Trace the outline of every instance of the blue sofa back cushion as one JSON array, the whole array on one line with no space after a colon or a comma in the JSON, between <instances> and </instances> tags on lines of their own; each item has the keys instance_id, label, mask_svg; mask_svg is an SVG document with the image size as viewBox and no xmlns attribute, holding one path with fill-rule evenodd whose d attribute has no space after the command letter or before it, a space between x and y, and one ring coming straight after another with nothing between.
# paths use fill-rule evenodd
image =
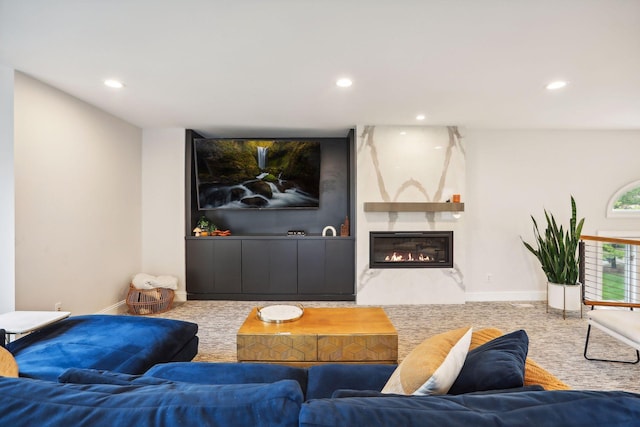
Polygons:
<instances>
[{"instance_id":1,"label":"blue sofa back cushion","mask_svg":"<svg viewBox=\"0 0 640 427\"><path fill-rule=\"evenodd\" d=\"M365 426L369 427L386 426L421 427L427 425L442 427L472 426L476 427L517 426L572 427L597 426L633 426L640 418L640 395L625 392L564 390L560 391L528 391L524 392L470 395L364 397L312 400L303 404L300 415L300 427Z\"/></svg>"},{"instance_id":2,"label":"blue sofa back cushion","mask_svg":"<svg viewBox=\"0 0 640 427\"><path fill-rule=\"evenodd\" d=\"M57 377L68 368L73 367L109 370L126 373L141 374L155 364L170 361L177 355L185 356L181 351L196 339L198 325L194 323L170 319L112 315L87 315L85 316L74 316L23 337L9 344L7 348L14 356L18 364L21 376L56 381Z\"/></svg>"},{"instance_id":3,"label":"blue sofa back cushion","mask_svg":"<svg viewBox=\"0 0 640 427\"><path fill-rule=\"evenodd\" d=\"M382 390L387 381L398 365L380 364L355 365L351 364L327 364L325 365L316 365L308 368L308 382L306 395L306 399L330 398L336 390L342 389L363 390Z\"/></svg>"},{"instance_id":4,"label":"blue sofa back cushion","mask_svg":"<svg viewBox=\"0 0 640 427\"><path fill-rule=\"evenodd\" d=\"M88 426L96 427L107 426L149 426L160 427L217 425L222 426L297 426L299 412L303 397L298 383L290 379L270 384L208 385L166 382L152 385L64 384L47 381L18 378L0 378L0 392L2 407L0 414L0 425L18 427L22 426L45 425L49 427Z\"/></svg>"},{"instance_id":5,"label":"blue sofa back cushion","mask_svg":"<svg viewBox=\"0 0 640 427\"><path fill-rule=\"evenodd\" d=\"M174 363L158 364L147 371L144 376L184 382L206 384L234 384L257 383L269 383L281 380L288 379L297 381L304 392L307 388L307 369L283 365L263 363L244 363L222 362L217 363L197 362L188 362L186 363Z\"/></svg>"},{"instance_id":6,"label":"blue sofa back cushion","mask_svg":"<svg viewBox=\"0 0 640 427\"><path fill-rule=\"evenodd\" d=\"M123 385L147 385L172 383L170 381L159 378L149 377L142 375L127 374L101 370L74 368L69 368L62 373L58 378L58 382L62 383L85 384L100 384Z\"/></svg>"},{"instance_id":7,"label":"blue sofa back cushion","mask_svg":"<svg viewBox=\"0 0 640 427\"><path fill-rule=\"evenodd\" d=\"M528 336L524 330L519 330L514 332L500 336L470 351L458 376L448 393L453 395L481 391L507 389L523 386L526 359L528 351Z\"/></svg>"}]
</instances>

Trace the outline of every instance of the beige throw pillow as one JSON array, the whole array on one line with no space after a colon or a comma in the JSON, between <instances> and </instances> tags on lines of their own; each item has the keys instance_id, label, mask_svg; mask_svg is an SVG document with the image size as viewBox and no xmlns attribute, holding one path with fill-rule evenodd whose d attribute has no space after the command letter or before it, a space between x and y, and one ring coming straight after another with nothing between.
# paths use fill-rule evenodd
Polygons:
<instances>
[{"instance_id":1,"label":"beige throw pillow","mask_svg":"<svg viewBox=\"0 0 640 427\"><path fill-rule=\"evenodd\" d=\"M382 390L382 393L435 395L446 394L456 379L461 370L469 350L473 328L465 327L436 335L425 340L414 349L410 353L395 370Z\"/></svg>"}]
</instances>

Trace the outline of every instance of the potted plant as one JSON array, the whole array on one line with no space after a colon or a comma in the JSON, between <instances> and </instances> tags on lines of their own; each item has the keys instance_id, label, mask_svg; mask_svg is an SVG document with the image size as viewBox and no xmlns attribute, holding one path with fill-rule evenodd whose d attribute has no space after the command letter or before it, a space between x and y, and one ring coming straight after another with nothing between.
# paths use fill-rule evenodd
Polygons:
<instances>
[{"instance_id":1,"label":"potted plant","mask_svg":"<svg viewBox=\"0 0 640 427\"><path fill-rule=\"evenodd\" d=\"M575 199L571 195L571 217L569 225L565 230L562 225L559 226L553 215L544 210L547 225L544 234L540 233L537 221L532 217L536 247L522 240L525 246L539 261L548 281L547 294L548 306L565 310L581 310L581 287L579 281L579 261L578 248L581 232L584 222L584 218L578 221Z\"/></svg>"},{"instance_id":2,"label":"potted plant","mask_svg":"<svg viewBox=\"0 0 640 427\"><path fill-rule=\"evenodd\" d=\"M198 219L197 224L197 228L200 230L197 232L201 236L208 236L210 232L216 227L214 225L212 229L212 222L205 216L203 215Z\"/></svg>"}]
</instances>

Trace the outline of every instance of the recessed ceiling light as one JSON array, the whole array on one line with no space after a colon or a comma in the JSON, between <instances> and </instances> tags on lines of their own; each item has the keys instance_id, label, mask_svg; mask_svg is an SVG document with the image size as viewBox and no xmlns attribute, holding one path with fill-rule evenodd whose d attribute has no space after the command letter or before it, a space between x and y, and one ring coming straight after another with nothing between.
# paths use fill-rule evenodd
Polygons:
<instances>
[{"instance_id":1,"label":"recessed ceiling light","mask_svg":"<svg viewBox=\"0 0 640 427\"><path fill-rule=\"evenodd\" d=\"M416 120L423 121L421 120L425 120L426 116L423 114L419 114L416 116Z\"/></svg>"},{"instance_id":2,"label":"recessed ceiling light","mask_svg":"<svg viewBox=\"0 0 640 427\"><path fill-rule=\"evenodd\" d=\"M406 135L407 132L406 131L402 131L401 130L400 135Z\"/></svg>"},{"instance_id":3,"label":"recessed ceiling light","mask_svg":"<svg viewBox=\"0 0 640 427\"><path fill-rule=\"evenodd\" d=\"M345 88L352 86L353 83L351 79L347 78L341 78L336 81L336 84L338 87Z\"/></svg>"},{"instance_id":4,"label":"recessed ceiling light","mask_svg":"<svg viewBox=\"0 0 640 427\"><path fill-rule=\"evenodd\" d=\"M108 79L104 81L104 85L111 88L119 89L124 87L124 84L121 82L117 80L113 79Z\"/></svg>"},{"instance_id":5,"label":"recessed ceiling light","mask_svg":"<svg viewBox=\"0 0 640 427\"><path fill-rule=\"evenodd\" d=\"M549 90L555 90L563 88L567 86L568 82L564 81L555 81L546 85L546 89Z\"/></svg>"}]
</instances>

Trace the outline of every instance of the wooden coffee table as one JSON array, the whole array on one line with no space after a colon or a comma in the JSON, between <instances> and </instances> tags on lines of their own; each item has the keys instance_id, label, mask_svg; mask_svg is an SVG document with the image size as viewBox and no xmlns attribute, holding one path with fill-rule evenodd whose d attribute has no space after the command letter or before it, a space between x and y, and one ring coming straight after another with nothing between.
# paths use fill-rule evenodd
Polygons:
<instances>
[{"instance_id":1,"label":"wooden coffee table","mask_svg":"<svg viewBox=\"0 0 640 427\"><path fill-rule=\"evenodd\" d=\"M237 333L237 361L268 362L275 362L299 365L309 365L323 363L397 363L398 336L395 328L386 315L383 309L378 307L354 307L350 308L305 308L303 316L295 321L283 323L266 323L257 318L257 308L253 309Z\"/></svg>"}]
</instances>

